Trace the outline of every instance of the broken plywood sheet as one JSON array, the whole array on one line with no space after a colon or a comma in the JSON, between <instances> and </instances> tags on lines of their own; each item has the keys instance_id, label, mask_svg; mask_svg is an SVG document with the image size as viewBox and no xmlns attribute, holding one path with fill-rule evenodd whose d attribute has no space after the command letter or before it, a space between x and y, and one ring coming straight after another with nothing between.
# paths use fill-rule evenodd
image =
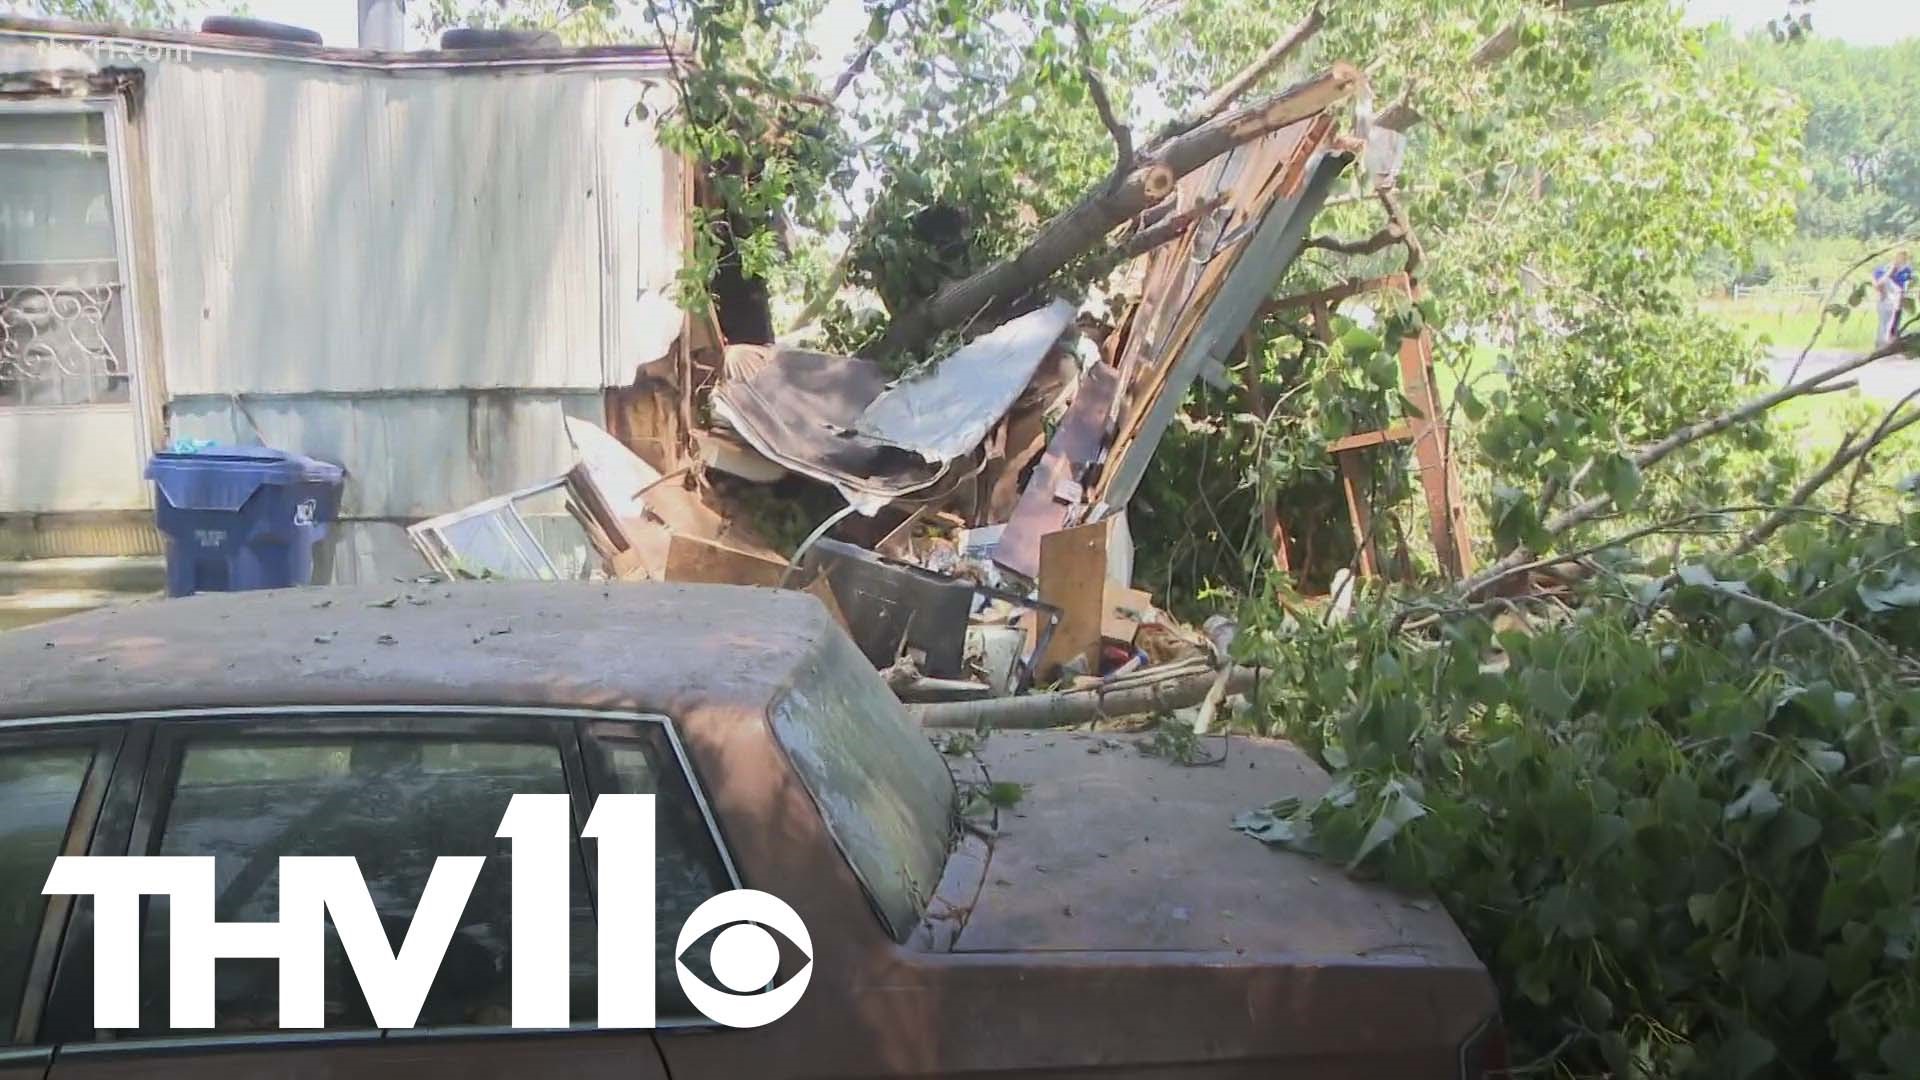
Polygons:
<instances>
[{"instance_id":1,"label":"broken plywood sheet","mask_svg":"<svg viewBox=\"0 0 1920 1080\"><path fill-rule=\"evenodd\" d=\"M1151 593L1109 580L1106 584L1103 602L1101 633L1103 639L1131 646L1141 625L1156 616Z\"/></svg>"},{"instance_id":2,"label":"broken plywood sheet","mask_svg":"<svg viewBox=\"0 0 1920 1080\"><path fill-rule=\"evenodd\" d=\"M1062 615L1046 650L1036 661L1035 672L1044 678L1061 665L1081 661L1084 673L1096 673L1104 620L1109 572L1118 518L1056 531L1041 537L1038 600L1059 609Z\"/></svg>"},{"instance_id":3,"label":"broken plywood sheet","mask_svg":"<svg viewBox=\"0 0 1920 1080\"><path fill-rule=\"evenodd\" d=\"M884 390L860 415L854 429L878 443L913 452L928 462L944 463L969 453L1007 412L1033 378L1042 360L1069 326L1075 313L1073 306L1062 300L1011 320L963 346L922 373L902 380Z\"/></svg>"},{"instance_id":4,"label":"broken plywood sheet","mask_svg":"<svg viewBox=\"0 0 1920 1080\"><path fill-rule=\"evenodd\" d=\"M1206 362L1223 357L1244 332L1275 285L1301 251L1307 230L1335 179L1351 160L1346 154L1321 151L1309 164L1304 184L1258 219L1204 309L1194 315L1192 327L1173 355L1156 360L1159 376L1137 406L1131 424L1118 434L1113 456L1102 477L1098 501L1108 506L1122 507L1131 499L1165 429Z\"/></svg>"},{"instance_id":5,"label":"broken plywood sheet","mask_svg":"<svg viewBox=\"0 0 1920 1080\"><path fill-rule=\"evenodd\" d=\"M1119 383L1118 372L1105 365L1096 365L1086 373L1074 400L1028 482L993 552L994 562L1031 579L1039 574L1041 537L1064 526L1070 507L1079 503L1079 483L1102 450Z\"/></svg>"},{"instance_id":6,"label":"broken plywood sheet","mask_svg":"<svg viewBox=\"0 0 1920 1080\"><path fill-rule=\"evenodd\" d=\"M780 587L788 571L788 563L781 559L690 536L674 535L668 545L664 576L667 581L698 583L736 584L769 587Z\"/></svg>"},{"instance_id":7,"label":"broken plywood sheet","mask_svg":"<svg viewBox=\"0 0 1920 1080\"><path fill-rule=\"evenodd\" d=\"M665 563L664 579L671 582L729 584L794 589L814 595L844 629L847 621L824 578L798 570L789 573L789 565L785 560L683 535L674 535L669 541Z\"/></svg>"}]
</instances>

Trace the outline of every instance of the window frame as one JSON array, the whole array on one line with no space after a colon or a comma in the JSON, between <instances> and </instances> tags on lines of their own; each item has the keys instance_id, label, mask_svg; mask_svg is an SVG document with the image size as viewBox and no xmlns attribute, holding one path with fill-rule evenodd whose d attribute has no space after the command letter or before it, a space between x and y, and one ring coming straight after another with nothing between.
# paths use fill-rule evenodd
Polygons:
<instances>
[{"instance_id":1,"label":"window frame","mask_svg":"<svg viewBox=\"0 0 1920 1080\"><path fill-rule=\"evenodd\" d=\"M75 798L58 856L85 855L92 845L126 733L123 725L91 725L77 729L62 725L0 725L0 753L52 747L92 747L93 756ZM56 964L74 897L57 895L47 897L21 989L21 996L13 1027L0 1042L0 1062L20 1056L30 1061L40 1045L36 1039L41 1020L50 1002Z\"/></svg>"},{"instance_id":2,"label":"window frame","mask_svg":"<svg viewBox=\"0 0 1920 1080\"><path fill-rule=\"evenodd\" d=\"M496 496L409 526L407 532L415 548L435 571L453 580L464 576L461 571L461 550L447 537L448 528L484 518L499 517L518 531L505 534L510 544L534 571L533 577L525 578L518 575L500 575L515 580L565 581L558 566L520 510L521 501L561 489L571 498L575 493L567 477L560 477Z\"/></svg>"},{"instance_id":3,"label":"window frame","mask_svg":"<svg viewBox=\"0 0 1920 1080\"><path fill-rule=\"evenodd\" d=\"M16 725L53 725L49 730L66 732L78 725L114 725L130 732L104 795L87 855L118 855L152 851L161 836L187 738L263 735L293 738L378 733L524 737L530 732L551 738L559 749L577 828L583 828L597 787L589 776L585 746L591 730L628 738L633 724L662 724L734 889L741 887L736 865L672 719L662 714L601 709L476 705L312 705L146 711L0 723L0 740ZM577 1022L563 1029L521 1029L487 1025L187 1034L157 1036L96 1030L92 1025L92 939L90 923L77 920L59 939L54 971L38 999L45 1003L37 1040L1 1051L58 1051L62 1057L248 1048L281 1049L366 1043L384 1039L544 1037L598 1033L592 1022ZM592 906L598 916L596 848L581 838L578 843ZM708 1022L663 1020L656 1029L714 1026Z\"/></svg>"},{"instance_id":4,"label":"window frame","mask_svg":"<svg viewBox=\"0 0 1920 1080\"><path fill-rule=\"evenodd\" d=\"M90 402L35 405L0 405L0 415L59 414L82 410L132 413L139 447L153 446L148 401L150 397L140 304L143 300L132 253L135 243L134 216L130 201L126 99L122 95L96 94L72 97L53 95L0 100L0 116L45 114L98 115L102 117L111 214L114 228L114 263L119 282L120 323L127 353L124 363L129 398L124 402Z\"/></svg>"}]
</instances>

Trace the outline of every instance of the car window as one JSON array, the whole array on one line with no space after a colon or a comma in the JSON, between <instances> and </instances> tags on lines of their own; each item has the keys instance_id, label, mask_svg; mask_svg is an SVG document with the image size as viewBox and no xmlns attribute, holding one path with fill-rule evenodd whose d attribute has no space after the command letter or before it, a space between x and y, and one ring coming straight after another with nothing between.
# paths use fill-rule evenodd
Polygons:
<instances>
[{"instance_id":1,"label":"car window","mask_svg":"<svg viewBox=\"0 0 1920 1080\"><path fill-rule=\"evenodd\" d=\"M697 1015L680 988L673 951L681 928L696 907L709 898L733 887L707 822L663 724L600 725L598 730L616 729L621 733L597 737L588 750L598 757L615 793L656 794L656 1007L661 1018L690 1017ZM691 946L685 959L692 973L713 985L702 943Z\"/></svg>"},{"instance_id":2,"label":"car window","mask_svg":"<svg viewBox=\"0 0 1920 1080\"><path fill-rule=\"evenodd\" d=\"M418 1026L507 1025L511 1018L511 846L494 835L512 795L568 792L560 751L552 742L373 733L312 739L269 736L187 738L154 853L216 856L216 918L223 921L272 921L278 919L277 860L286 855L355 856L393 947L400 945L437 856L486 855L487 859L418 1020ZM277 959L221 959L216 968L216 1028L228 1032L278 1030ZM574 844L571 887L572 1012L577 1020L594 1017L595 925L578 844ZM166 898L150 900L143 945L141 1020L148 1031L166 1030ZM328 1028L370 1028L374 1023L343 949L329 922L326 949L325 1023Z\"/></svg>"},{"instance_id":3,"label":"car window","mask_svg":"<svg viewBox=\"0 0 1920 1080\"><path fill-rule=\"evenodd\" d=\"M833 635L815 678L801 680L775 703L771 713L773 730L819 809L834 840L854 870L894 938L903 942L916 924L942 874L955 830L955 788L944 761L844 635Z\"/></svg>"},{"instance_id":4,"label":"car window","mask_svg":"<svg viewBox=\"0 0 1920 1080\"><path fill-rule=\"evenodd\" d=\"M0 1046L11 1042L47 900L40 891L63 842L95 751L88 746L0 748Z\"/></svg>"}]
</instances>

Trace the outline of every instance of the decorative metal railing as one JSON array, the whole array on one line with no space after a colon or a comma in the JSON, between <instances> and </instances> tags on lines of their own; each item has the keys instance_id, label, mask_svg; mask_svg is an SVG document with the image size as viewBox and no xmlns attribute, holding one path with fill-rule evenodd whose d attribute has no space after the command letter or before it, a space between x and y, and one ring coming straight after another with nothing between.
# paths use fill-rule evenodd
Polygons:
<instances>
[{"instance_id":1,"label":"decorative metal railing","mask_svg":"<svg viewBox=\"0 0 1920 1080\"><path fill-rule=\"evenodd\" d=\"M42 399L52 403L81 404L124 384L127 372L124 360L116 350L119 283L72 286L34 285L0 286L0 402Z\"/></svg>"}]
</instances>

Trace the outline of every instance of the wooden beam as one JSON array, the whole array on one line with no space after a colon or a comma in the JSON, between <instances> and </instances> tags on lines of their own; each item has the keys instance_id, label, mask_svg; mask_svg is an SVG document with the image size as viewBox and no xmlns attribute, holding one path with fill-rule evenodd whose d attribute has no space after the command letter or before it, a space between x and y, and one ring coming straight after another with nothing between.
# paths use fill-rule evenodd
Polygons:
<instances>
[{"instance_id":1,"label":"wooden beam","mask_svg":"<svg viewBox=\"0 0 1920 1080\"><path fill-rule=\"evenodd\" d=\"M1367 473L1357 451L1336 454L1358 557L1359 574L1364 577L1379 577L1379 559L1372 531L1372 510L1366 489Z\"/></svg>"},{"instance_id":2,"label":"wooden beam","mask_svg":"<svg viewBox=\"0 0 1920 1080\"><path fill-rule=\"evenodd\" d=\"M1450 439L1443 406L1433 376L1430 333L1424 326L1419 333L1402 340L1400 355L1401 392L1421 414L1410 420L1416 462L1428 509L1430 533L1441 571L1458 580L1471 574L1473 569L1467 514L1450 451Z\"/></svg>"},{"instance_id":3,"label":"wooden beam","mask_svg":"<svg viewBox=\"0 0 1920 1080\"><path fill-rule=\"evenodd\" d=\"M1335 441L1327 447L1329 453L1339 454L1394 442L1408 441L1416 436L1416 428L1412 423L1402 422L1386 429L1354 434Z\"/></svg>"}]
</instances>

